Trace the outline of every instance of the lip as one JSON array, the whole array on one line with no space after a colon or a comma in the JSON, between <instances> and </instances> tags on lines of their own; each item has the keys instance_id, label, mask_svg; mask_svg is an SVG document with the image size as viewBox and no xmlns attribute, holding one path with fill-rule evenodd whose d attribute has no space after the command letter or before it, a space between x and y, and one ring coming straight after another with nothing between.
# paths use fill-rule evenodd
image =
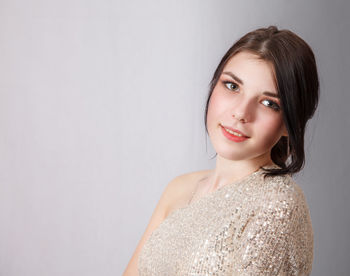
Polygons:
<instances>
[{"instance_id":1,"label":"lip","mask_svg":"<svg viewBox=\"0 0 350 276\"><path fill-rule=\"evenodd\" d=\"M241 136L242 137L236 136L226 131L224 127L222 125L221 128L223 136L224 136L229 140L235 142L242 142L248 139L249 139L249 137Z\"/></svg>"},{"instance_id":2,"label":"lip","mask_svg":"<svg viewBox=\"0 0 350 276\"><path fill-rule=\"evenodd\" d=\"M242 137L239 138L250 138L250 137L246 135L242 132L236 129L230 128L232 127L225 126L220 124L222 128L226 128L231 130L232 131L236 132L244 136Z\"/></svg>"}]
</instances>

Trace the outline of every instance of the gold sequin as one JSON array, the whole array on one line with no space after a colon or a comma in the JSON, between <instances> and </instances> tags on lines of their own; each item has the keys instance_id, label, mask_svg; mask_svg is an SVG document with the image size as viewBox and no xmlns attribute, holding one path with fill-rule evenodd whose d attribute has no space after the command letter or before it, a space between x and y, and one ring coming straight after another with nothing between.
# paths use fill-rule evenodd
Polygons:
<instances>
[{"instance_id":1,"label":"gold sequin","mask_svg":"<svg viewBox=\"0 0 350 276\"><path fill-rule=\"evenodd\" d=\"M179 276L230 275L238 276L259 275L310 275L312 269L313 255L313 232L309 210L303 191L289 175L263 179L263 170L258 170L242 180L222 187L182 208L174 210L153 232L142 248L138 261L139 276L170 276L175 275Z\"/></svg>"}]
</instances>

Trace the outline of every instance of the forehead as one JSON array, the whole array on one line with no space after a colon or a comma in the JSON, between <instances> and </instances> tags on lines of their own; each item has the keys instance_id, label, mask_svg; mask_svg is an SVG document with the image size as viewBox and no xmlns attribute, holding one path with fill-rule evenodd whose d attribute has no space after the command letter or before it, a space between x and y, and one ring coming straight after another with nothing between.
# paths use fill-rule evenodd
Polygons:
<instances>
[{"instance_id":1,"label":"forehead","mask_svg":"<svg viewBox=\"0 0 350 276\"><path fill-rule=\"evenodd\" d=\"M231 57L225 66L224 65L223 73L227 72L231 72L236 76L243 81L244 85L254 85L263 86L262 88L271 90L275 90L275 78L274 69L272 63L262 59L258 55L245 51L238 53Z\"/></svg>"}]
</instances>

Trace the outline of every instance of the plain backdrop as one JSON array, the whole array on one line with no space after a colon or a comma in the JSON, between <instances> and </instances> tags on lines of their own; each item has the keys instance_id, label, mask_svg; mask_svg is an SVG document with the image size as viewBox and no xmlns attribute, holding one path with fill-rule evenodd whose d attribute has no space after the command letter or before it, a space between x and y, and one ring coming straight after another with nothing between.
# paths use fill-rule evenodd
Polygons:
<instances>
[{"instance_id":1,"label":"plain backdrop","mask_svg":"<svg viewBox=\"0 0 350 276\"><path fill-rule=\"evenodd\" d=\"M337 275L348 275L350 268L349 255L350 165L349 128L350 102L349 79L350 60L349 49L350 38L349 1L259 0L226 1L192 0L149 1L65 0L0 0L0 276L32 276L121 275L130 259L164 188L171 179L183 173L215 167L214 151L204 129L204 109L210 80L219 61L228 48L246 32L271 25L292 30L306 40L313 49L317 59L321 88L320 104L313 120L309 122L306 138L306 167L295 178L305 194L310 209L314 232L314 258L312 275L322 276Z\"/></svg>"}]
</instances>

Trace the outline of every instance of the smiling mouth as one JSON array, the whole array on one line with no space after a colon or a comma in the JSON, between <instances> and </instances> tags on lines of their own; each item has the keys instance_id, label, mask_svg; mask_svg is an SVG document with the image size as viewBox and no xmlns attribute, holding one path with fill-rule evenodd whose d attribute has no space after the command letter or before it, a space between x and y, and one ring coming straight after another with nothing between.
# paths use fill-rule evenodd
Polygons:
<instances>
[{"instance_id":1,"label":"smiling mouth","mask_svg":"<svg viewBox=\"0 0 350 276\"><path fill-rule=\"evenodd\" d=\"M234 135L239 137L243 137L243 135L239 133L226 128L224 128L226 131Z\"/></svg>"},{"instance_id":2,"label":"smiling mouth","mask_svg":"<svg viewBox=\"0 0 350 276\"><path fill-rule=\"evenodd\" d=\"M245 135L241 132L238 130L229 128L224 126L220 124L221 127L225 129L225 131L226 131L231 134L237 137L250 138L250 137Z\"/></svg>"}]
</instances>

